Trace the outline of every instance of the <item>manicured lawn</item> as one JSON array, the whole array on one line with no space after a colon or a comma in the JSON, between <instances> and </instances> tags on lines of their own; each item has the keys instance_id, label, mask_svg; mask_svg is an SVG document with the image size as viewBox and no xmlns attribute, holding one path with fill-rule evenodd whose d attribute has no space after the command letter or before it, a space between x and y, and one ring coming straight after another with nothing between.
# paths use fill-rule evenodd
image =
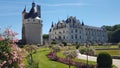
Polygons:
<instances>
[{"instance_id":1,"label":"manicured lawn","mask_svg":"<svg viewBox=\"0 0 120 68\"><path fill-rule=\"evenodd\" d=\"M89 47L96 48L101 48L99 49L104 48L118 48L118 45L102 45L96 46L92 45ZM86 46L80 46L82 48Z\"/></svg>"},{"instance_id":2,"label":"manicured lawn","mask_svg":"<svg viewBox=\"0 0 120 68\"><path fill-rule=\"evenodd\" d=\"M26 68L64 68L68 68L68 65L58 62L54 61L52 61L48 58L47 57L46 55L50 52L52 51L48 48L40 47L34 55L33 53L33 59L36 64L30 65L28 63L26 58L24 61L27 66ZM116 55L120 55L120 50L118 51L117 49L116 51L114 50L110 51L112 50L97 50L97 53L102 52L100 51L111 53L113 55L118 54ZM65 57L63 54L63 53L64 50L65 51L65 49L63 49L63 51L60 52L59 52L56 54L60 57L66 58ZM80 62L86 63L86 60L78 59L76 58L72 60L74 60ZM88 61L89 65L90 64L96 65L97 63L93 61ZM71 68L76 68L73 66L71 66ZM37 66L38 63L38 67L33 67L35 66ZM69 49L69 48L68 47L68 49ZM32 66L32 67L31 67L31 66Z\"/></svg>"},{"instance_id":3,"label":"manicured lawn","mask_svg":"<svg viewBox=\"0 0 120 68\"><path fill-rule=\"evenodd\" d=\"M120 56L120 50L96 50L96 53L99 54L101 52L106 52L113 56Z\"/></svg>"},{"instance_id":4,"label":"manicured lawn","mask_svg":"<svg viewBox=\"0 0 120 68\"><path fill-rule=\"evenodd\" d=\"M46 55L51 51L47 48L39 48L37 51L37 53L33 54L33 58L35 62L38 62L38 68L68 68L68 65L61 63L49 60L49 57L48 59ZM74 66L71 66L71 68L74 68ZM27 65L29 64L27 63L26 63ZM30 68L29 66L28 68Z\"/></svg>"}]
</instances>

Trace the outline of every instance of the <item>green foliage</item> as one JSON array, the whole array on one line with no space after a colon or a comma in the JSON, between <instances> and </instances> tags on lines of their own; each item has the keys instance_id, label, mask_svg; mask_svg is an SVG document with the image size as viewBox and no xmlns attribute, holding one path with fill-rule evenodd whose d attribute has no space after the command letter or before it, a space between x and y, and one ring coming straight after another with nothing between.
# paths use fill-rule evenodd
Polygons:
<instances>
[{"instance_id":1,"label":"green foliage","mask_svg":"<svg viewBox=\"0 0 120 68\"><path fill-rule=\"evenodd\" d=\"M57 44L56 41L52 41L51 44Z\"/></svg>"},{"instance_id":2,"label":"green foliage","mask_svg":"<svg viewBox=\"0 0 120 68\"><path fill-rule=\"evenodd\" d=\"M37 52L35 51L39 48L35 45L27 45L23 47L25 48L25 50L29 53L27 57L28 62L30 65L33 64L33 56L32 55Z\"/></svg>"},{"instance_id":3,"label":"green foliage","mask_svg":"<svg viewBox=\"0 0 120 68\"><path fill-rule=\"evenodd\" d=\"M98 67L102 68L100 67L106 67L107 68L112 67L112 59L110 54L109 56L109 54L105 52L102 52L98 55L97 60Z\"/></svg>"},{"instance_id":4,"label":"green foliage","mask_svg":"<svg viewBox=\"0 0 120 68\"><path fill-rule=\"evenodd\" d=\"M77 44L76 46L76 50L77 49L81 46Z\"/></svg>"},{"instance_id":5,"label":"green foliage","mask_svg":"<svg viewBox=\"0 0 120 68\"><path fill-rule=\"evenodd\" d=\"M58 52L62 49L61 48L59 45L56 45L52 46L53 53L54 52Z\"/></svg>"},{"instance_id":6,"label":"green foliage","mask_svg":"<svg viewBox=\"0 0 120 68\"><path fill-rule=\"evenodd\" d=\"M113 32L112 36L112 40L115 44L116 43L120 42L120 29L117 29Z\"/></svg>"},{"instance_id":7,"label":"green foliage","mask_svg":"<svg viewBox=\"0 0 120 68\"><path fill-rule=\"evenodd\" d=\"M11 31L13 30L7 29L6 29L3 34L0 34L0 68L24 68L24 64L22 62L24 54L23 56L21 52L23 51L14 43L17 42L17 38L16 40L15 37L17 34L18 33Z\"/></svg>"},{"instance_id":8,"label":"green foliage","mask_svg":"<svg viewBox=\"0 0 120 68\"><path fill-rule=\"evenodd\" d=\"M65 45L63 46L67 46L67 43L65 42L63 42L61 43Z\"/></svg>"},{"instance_id":9,"label":"green foliage","mask_svg":"<svg viewBox=\"0 0 120 68\"><path fill-rule=\"evenodd\" d=\"M43 39L48 39L49 37L49 35L48 34L44 34L43 37Z\"/></svg>"},{"instance_id":10,"label":"green foliage","mask_svg":"<svg viewBox=\"0 0 120 68\"><path fill-rule=\"evenodd\" d=\"M85 54L87 52L87 48L83 48L79 50L81 54Z\"/></svg>"},{"instance_id":11,"label":"green foliage","mask_svg":"<svg viewBox=\"0 0 120 68\"><path fill-rule=\"evenodd\" d=\"M66 58L70 58L71 59L76 57L77 55L76 51L74 50L68 50L70 51L65 51L64 54L66 57Z\"/></svg>"},{"instance_id":12,"label":"green foliage","mask_svg":"<svg viewBox=\"0 0 120 68\"><path fill-rule=\"evenodd\" d=\"M33 61L34 61L32 65L29 65L27 61L26 60L26 65L27 67L25 68L38 68L36 67L41 68L68 68L68 65L54 61L51 61L46 55L50 53L51 50L49 48L39 47L41 48L37 49L37 52L33 54L33 59L34 57ZM72 65L71 68L74 68ZM33 65L34 65L34 66L33 67Z\"/></svg>"},{"instance_id":13,"label":"green foliage","mask_svg":"<svg viewBox=\"0 0 120 68\"><path fill-rule=\"evenodd\" d=\"M120 37L119 39L120 35L120 24L112 26L102 26L105 27L106 31L107 29L108 34L108 38L109 40L108 41L113 43L117 43L120 42Z\"/></svg>"},{"instance_id":14,"label":"green foliage","mask_svg":"<svg viewBox=\"0 0 120 68\"><path fill-rule=\"evenodd\" d=\"M82 54L95 55L96 54L95 49L91 47L83 47L85 48L80 48L80 50L79 50L81 54Z\"/></svg>"}]
</instances>

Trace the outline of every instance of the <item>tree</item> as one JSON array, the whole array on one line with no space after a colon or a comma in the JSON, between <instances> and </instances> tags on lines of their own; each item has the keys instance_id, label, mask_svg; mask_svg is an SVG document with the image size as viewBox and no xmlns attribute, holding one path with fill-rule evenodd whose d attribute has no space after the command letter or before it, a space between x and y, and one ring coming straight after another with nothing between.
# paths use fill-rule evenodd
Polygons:
<instances>
[{"instance_id":1,"label":"tree","mask_svg":"<svg viewBox=\"0 0 120 68\"><path fill-rule=\"evenodd\" d=\"M43 39L48 39L49 37L49 35L47 34L43 34Z\"/></svg>"},{"instance_id":2,"label":"tree","mask_svg":"<svg viewBox=\"0 0 120 68\"><path fill-rule=\"evenodd\" d=\"M52 46L53 53L54 52L58 52L62 49L61 48L59 45L56 45Z\"/></svg>"},{"instance_id":3,"label":"tree","mask_svg":"<svg viewBox=\"0 0 120 68\"><path fill-rule=\"evenodd\" d=\"M76 57L77 55L76 51L68 51L64 52L64 53L69 62L69 68L70 68L71 64L70 66L70 59L72 59Z\"/></svg>"},{"instance_id":4,"label":"tree","mask_svg":"<svg viewBox=\"0 0 120 68\"><path fill-rule=\"evenodd\" d=\"M120 42L120 29L118 29L114 31L112 35L112 40L115 44L116 43Z\"/></svg>"},{"instance_id":5,"label":"tree","mask_svg":"<svg viewBox=\"0 0 120 68\"><path fill-rule=\"evenodd\" d=\"M118 43L120 41L119 36L120 38L120 24L112 26L102 26L107 30L108 36L108 42L114 43Z\"/></svg>"},{"instance_id":6,"label":"tree","mask_svg":"<svg viewBox=\"0 0 120 68\"><path fill-rule=\"evenodd\" d=\"M27 45L24 47L27 52L29 53L28 58L27 56L30 66L33 62L33 56L32 55L37 52L35 51L39 48L35 45Z\"/></svg>"},{"instance_id":7,"label":"tree","mask_svg":"<svg viewBox=\"0 0 120 68\"><path fill-rule=\"evenodd\" d=\"M57 44L56 41L52 41L51 44Z\"/></svg>"}]
</instances>

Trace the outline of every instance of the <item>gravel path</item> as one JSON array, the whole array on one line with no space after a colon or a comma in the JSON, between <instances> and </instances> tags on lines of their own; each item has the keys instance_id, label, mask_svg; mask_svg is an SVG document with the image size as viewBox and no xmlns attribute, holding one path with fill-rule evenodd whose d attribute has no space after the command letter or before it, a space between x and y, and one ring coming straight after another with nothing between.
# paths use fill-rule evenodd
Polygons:
<instances>
[{"instance_id":1,"label":"gravel path","mask_svg":"<svg viewBox=\"0 0 120 68\"><path fill-rule=\"evenodd\" d=\"M119 68L120 68L120 60L118 59L113 59L113 64ZM77 58L79 59L83 59L86 60L87 58L87 56L79 53L78 54ZM92 61L96 61L98 59L96 57L92 56L88 56L88 60Z\"/></svg>"}]
</instances>

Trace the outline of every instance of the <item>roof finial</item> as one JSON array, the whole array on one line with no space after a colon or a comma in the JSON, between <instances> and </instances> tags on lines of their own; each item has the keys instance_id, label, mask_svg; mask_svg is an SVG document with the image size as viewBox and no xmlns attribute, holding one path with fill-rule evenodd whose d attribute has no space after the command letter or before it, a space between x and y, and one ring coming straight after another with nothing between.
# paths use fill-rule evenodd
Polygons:
<instances>
[{"instance_id":1,"label":"roof finial","mask_svg":"<svg viewBox=\"0 0 120 68\"><path fill-rule=\"evenodd\" d=\"M69 16L67 13L67 18L68 20Z\"/></svg>"},{"instance_id":2,"label":"roof finial","mask_svg":"<svg viewBox=\"0 0 120 68\"><path fill-rule=\"evenodd\" d=\"M26 12L26 4L25 7L23 11L23 13Z\"/></svg>"},{"instance_id":3,"label":"roof finial","mask_svg":"<svg viewBox=\"0 0 120 68\"><path fill-rule=\"evenodd\" d=\"M84 26L84 23L82 19L82 26Z\"/></svg>"},{"instance_id":4,"label":"roof finial","mask_svg":"<svg viewBox=\"0 0 120 68\"><path fill-rule=\"evenodd\" d=\"M36 7L35 6L34 0L33 0L32 5L32 7Z\"/></svg>"},{"instance_id":5,"label":"roof finial","mask_svg":"<svg viewBox=\"0 0 120 68\"><path fill-rule=\"evenodd\" d=\"M53 20L52 23L51 27L55 26L53 24Z\"/></svg>"}]
</instances>

